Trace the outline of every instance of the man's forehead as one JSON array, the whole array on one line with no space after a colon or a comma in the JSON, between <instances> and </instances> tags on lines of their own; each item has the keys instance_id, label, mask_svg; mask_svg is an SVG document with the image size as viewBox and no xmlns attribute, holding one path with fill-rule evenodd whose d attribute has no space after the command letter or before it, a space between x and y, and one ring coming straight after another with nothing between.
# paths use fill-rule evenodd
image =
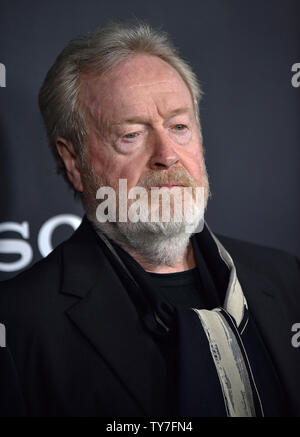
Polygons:
<instances>
[{"instance_id":1,"label":"man's forehead","mask_svg":"<svg viewBox=\"0 0 300 437\"><path fill-rule=\"evenodd\" d=\"M187 87L179 73L169 64L156 56L141 54L127 60L120 62L117 66L102 74L92 73L87 73L81 76L81 88L88 89L90 93L95 90L104 94L107 90L119 89L128 89L141 87L148 88L159 86L167 86Z\"/></svg>"},{"instance_id":2,"label":"man's forehead","mask_svg":"<svg viewBox=\"0 0 300 437\"><path fill-rule=\"evenodd\" d=\"M128 114L125 116L118 119L112 120L112 125L131 124L135 123L137 124L142 123L142 124L147 122L147 116L148 114L143 115L139 112L135 112L137 113ZM192 115L192 108L183 106L173 109L167 110L163 113L158 114L166 120L182 114Z\"/></svg>"},{"instance_id":3,"label":"man's forehead","mask_svg":"<svg viewBox=\"0 0 300 437\"><path fill-rule=\"evenodd\" d=\"M194 113L194 107L186 102L174 98L174 95L169 99L162 99L162 101L148 100L130 101L124 100L112 101L111 104L101 105L94 105L94 107L89 109L94 119L97 123L104 124L106 127L111 126L111 127L124 124L150 124L163 121L168 121L176 116L193 117Z\"/></svg>"},{"instance_id":4,"label":"man's forehead","mask_svg":"<svg viewBox=\"0 0 300 437\"><path fill-rule=\"evenodd\" d=\"M122 77L108 79L101 76L87 77L81 81L81 95L92 101L99 99L121 98L125 97L129 94L137 96L145 96L151 94L176 93L180 93L183 95L189 96L190 92L187 86L182 79L175 76L162 79L158 77L157 80L148 80L147 76L143 77L139 75L134 75L129 80L126 76Z\"/></svg>"},{"instance_id":5,"label":"man's forehead","mask_svg":"<svg viewBox=\"0 0 300 437\"><path fill-rule=\"evenodd\" d=\"M133 82L138 78L146 79L150 82L156 82L160 79L163 81L167 79L168 80L180 77L180 76L176 69L168 63L160 58L149 54L138 54L124 61L122 61L115 67L103 76L107 76L108 80L116 80L121 77L121 81L127 80L128 82L133 81Z\"/></svg>"},{"instance_id":6,"label":"man's forehead","mask_svg":"<svg viewBox=\"0 0 300 437\"><path fill-rule=\"evenodd\" d=\"M94 118L99 118L99 112L105 113L115 119L124 119L124 112L132 118L141 114L153 111L159 106L161 110L167 118L169 112L181 110L183 112L182 108L193 108L193 102L189 89L177 71L167 63L153 56L143 56L143 57L131 60L117 67L111 71L103 75L86 75L82 77L80 96L82 101ZM151 65L153 69L146 68Z\"/></svg>"}]
</instances>

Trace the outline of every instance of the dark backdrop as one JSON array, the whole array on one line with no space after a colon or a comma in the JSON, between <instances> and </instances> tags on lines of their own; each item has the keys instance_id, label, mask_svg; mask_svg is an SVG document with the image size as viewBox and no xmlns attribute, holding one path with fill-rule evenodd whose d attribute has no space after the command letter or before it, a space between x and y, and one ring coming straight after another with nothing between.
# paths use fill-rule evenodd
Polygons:
<instances>
[{"instance_id":1,"label":"dark backdrop","mask_svg":"<svg viewBox=\"0 0 300 437\"><path fill-rule=\"evenodd\" d=\"M142 19L169 32L184 58L194 66L205 93L201 108L201 113L207 164L213 196L209 203L207 221L215 232L278 248L300 255L299 220L300 216L299 193L300 88L296 79L292 85L292 66L300 61L300 0L184 0L154 0L148 1L96 0L0 1L0 62L6 67L6 87L0 87L0 279L9 278L45 255L51 248L70 235L83 213L80 204L76 203L62 178L56 175L54 163L48 147L37 105L37 95L44 76L58 53L71 38L111 19L118 20L137 18Z\"/></svg>"}]
</instances>

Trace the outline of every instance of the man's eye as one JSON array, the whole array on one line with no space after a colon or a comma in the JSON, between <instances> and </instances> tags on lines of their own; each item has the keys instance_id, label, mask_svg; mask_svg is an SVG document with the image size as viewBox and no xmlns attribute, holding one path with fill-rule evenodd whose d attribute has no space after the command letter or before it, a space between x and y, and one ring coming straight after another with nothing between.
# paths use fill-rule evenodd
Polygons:
<instances>
[{"instance_id":1,"label":"man's eye","mask_svg":"<svg viewBox=\"0 0 300 437\"><path fill-rule=\"evenodd\" d=\"M123 136L125 137L122 138L129 139L133 139L137 137L138 135L138 133L134 132L133 133L129 133Z\"/></svg>"},{"instance_id":2,"label":"man's eye","mask_svg":"<svg viewBox=\"0 0 300 437\"><path fill-rule=\"evenodd\" d=\"M178 131L182 131L186 129L187 127L186 125L180 124L176 124L174 127L174 129Z\"/></svg>"}]
</instances>

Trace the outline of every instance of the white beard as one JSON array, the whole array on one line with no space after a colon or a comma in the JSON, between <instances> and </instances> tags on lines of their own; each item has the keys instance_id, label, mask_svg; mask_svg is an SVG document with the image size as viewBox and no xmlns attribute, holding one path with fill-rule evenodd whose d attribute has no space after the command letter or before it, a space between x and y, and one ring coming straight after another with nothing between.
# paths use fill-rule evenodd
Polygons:
<instances>
[{"instance_id":1,"label":"white beard","mask_svg":"<svg viewBox=\"0 0 300 437\"><path fill-rule=\"evenodd\" d=\"M204 219L203 210L195 205L194 213L192 221L187 221L184 216L180 222L176 221L174 216L171 216L170 221L166 222L159 221L155 222L148 221L144 222L140 221L136 222L108 222L100 223L95 216L89 216L90 221L92 222L96 232L104 232L110 239L114 241L127 251L132 251L140 255L149 265L154 267L160 265L174 265L179 259L183 257L188 245L191 235L195 232L200 232L203 228Z\"/></svg>"},{"instance_id":2,"label":"white beard","mask_svg":"<svg viewBox=\"0 0 300 437\"><path fill-rule=\"evenodd\" d=\"M105 185L98 176L97 178L89 168L87 183L88 195L83 203L88 217L97 233L104 233L113 241L117 243L134 257L138 257L151 267L155 267L161 265L173 265L183 257L188 246L190 238L193 233L202 231L204 223L204 213L209 195L209 189L208 178L204 184L206 191L206 197L204 200L204 204L198 205L194 198L190 198L188 205L193 212L188 218L183 214L179 220L175 209L170 215L169 220L163 222L161 215L157 222L150 221L147 214L147 220L134 222L129 220L125 222L119 221L112 222L110 221L102 222L98 220L96 216L97 202L95 202L95 194L98 188ZM148 187L157 185L157 180L148 178ZM177 175L183 178L182 174L187 175L184 170L181 171L177 169ZM154 211L160 205L154 204ZM193 182L188 179L185 182L191 182L191 186ZM142 205L141 211L146 209Z\"/></svg>"}]
</instances>

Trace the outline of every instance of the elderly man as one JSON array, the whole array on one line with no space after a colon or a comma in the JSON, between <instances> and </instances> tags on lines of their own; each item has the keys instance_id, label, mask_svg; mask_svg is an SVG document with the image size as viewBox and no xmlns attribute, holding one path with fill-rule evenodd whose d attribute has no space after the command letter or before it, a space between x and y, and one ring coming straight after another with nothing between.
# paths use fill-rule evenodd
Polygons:
<instances>
[{"instance_id":1,"label":"elderly man","mask_svg":"<svg viewBox=\"0 0 300 437\"><path fill-rule=\"evenodd\" d=\"M300 414L300 397L299 352L291 343L293 323L300 322L299 298L300 282L299 265L294 257L278 251L214 235L202 218L210 192L204 159L198 105L201 94L196 78L190 67L180 58L165 34L144 25L116 25L107 26L70 42L58 57L47 75L40 92L39 101L51 147L60 171L82 202L86 213L81 225L69 240L61 244L46 258L14 279L1 284L0 303L0 319L6 326L8 343L15 361L29 415L91 416L279 416Z\"/></svg>"}]
</instances>

